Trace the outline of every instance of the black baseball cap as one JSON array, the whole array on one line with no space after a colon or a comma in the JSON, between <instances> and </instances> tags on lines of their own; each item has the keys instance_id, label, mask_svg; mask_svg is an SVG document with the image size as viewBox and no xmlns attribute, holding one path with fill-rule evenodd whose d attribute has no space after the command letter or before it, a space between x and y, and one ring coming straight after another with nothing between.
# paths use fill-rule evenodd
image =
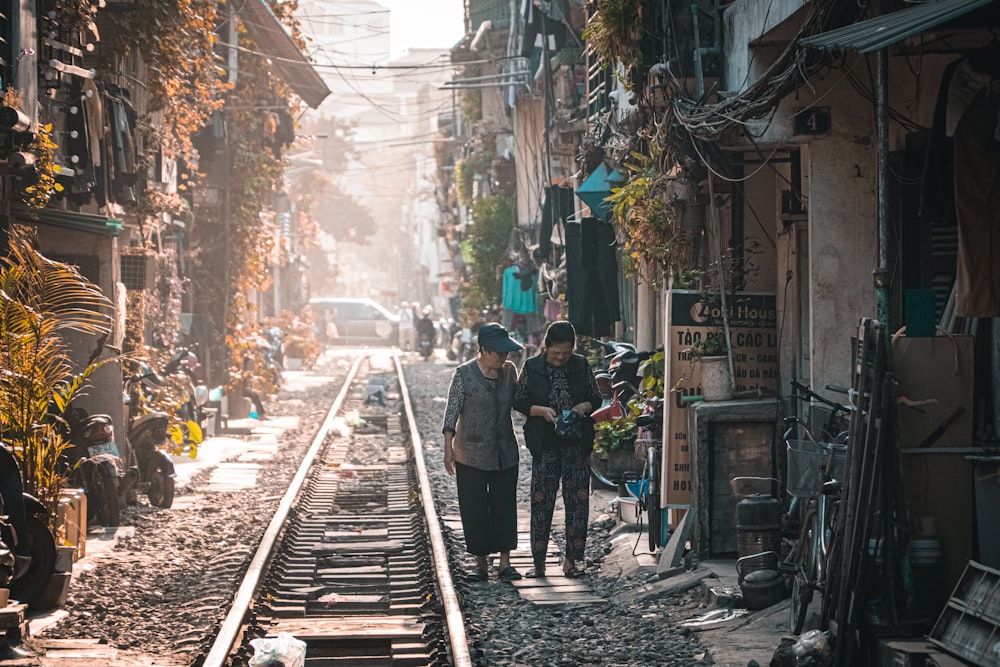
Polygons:
<instances>
[{"instance_id":1,"label":"black baseball cap","mask_svg":"<svg viewBox=\"0 0 1000 667\"><path fill-rule=\"evenodd\" d=\"M497 323L487 323L478 331L478 343L480 348L486 350L496 352L515 352L523 349L523 346L510 338L507 330L501 325Z\"/></svg>"}]
</instances>

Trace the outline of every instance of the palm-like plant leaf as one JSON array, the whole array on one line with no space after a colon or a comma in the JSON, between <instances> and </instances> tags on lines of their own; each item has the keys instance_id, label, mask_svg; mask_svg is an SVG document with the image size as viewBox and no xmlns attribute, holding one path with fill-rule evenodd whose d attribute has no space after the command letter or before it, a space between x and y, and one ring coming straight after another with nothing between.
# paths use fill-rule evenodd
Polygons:
<instances>
[{"instance_id":1,"label":"palm-like plant leaf","mask_svg":"<svg viewBox=\"0 0 1000 667\"><path fill-rule=\"evenodd\" d=\"M111 359L91 363L77 374L62 333L69 330L95 335L108 335L111 327L111 303L96 286L85 279L73 267L45 258L35 250L26 231L16 227L11 236L10 254L0 261L0 438L9 445L20 463L26 489L42 499L53 513L66 480L58 466L59 457L67 445L59 434L59 416L93 373Z\"/></svg>"}]
</instances>

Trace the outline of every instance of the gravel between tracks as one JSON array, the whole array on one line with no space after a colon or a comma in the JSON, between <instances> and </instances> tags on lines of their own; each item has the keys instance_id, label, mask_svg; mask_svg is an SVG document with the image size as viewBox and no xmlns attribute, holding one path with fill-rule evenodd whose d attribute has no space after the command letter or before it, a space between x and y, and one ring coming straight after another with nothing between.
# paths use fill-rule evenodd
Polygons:
<instances>
[{"instance_id":1,"label":"gravel between tracks","mask_svg":"<svg viewBox=\"0 0 1000 667\"><path fill-rule=\"evenodd\" d=\"M75 576L65 609L69 616L43 633L42 638L99 638L130 656L149 656L160 667L191 664L206 648L205 635L218 625L242 573L324 412L320 406L333 400L335 385L309 389L308 395L284 393L270 406L274 414L300 416L300 427L281 436L281 453L265 467L257 487L231 493L206 493L207 472L195 477L190 485L178 490L178 509L130 508L123 513L123 524L136 527L134 536L123 539L101 559L99 566ZM675 625L671 611L690 600L675 596L633 604L618 603L614 597L649 580L598 577L598 566L610 547L607 536L615 521L595 511L587 553L588 581L597 593L611 600L606 607L537 607L521 599L509 584L459 582L476 663L493 666L580 666L711 665L692 635ZM440 424L453 365L438 359L426 363L413 356L403 362L440 516L458 516L454 479L446 475L442 466ZM464 572L472 565L459 536L446 531L455 564ZM518 499L526 503L531 458L523 447ZM342 377L342 367L323 371ZM30 651L34 640L28 639L23 647ZM192 503L179 502L186 497L195 499Z\"/></svg>"}]
</instances>

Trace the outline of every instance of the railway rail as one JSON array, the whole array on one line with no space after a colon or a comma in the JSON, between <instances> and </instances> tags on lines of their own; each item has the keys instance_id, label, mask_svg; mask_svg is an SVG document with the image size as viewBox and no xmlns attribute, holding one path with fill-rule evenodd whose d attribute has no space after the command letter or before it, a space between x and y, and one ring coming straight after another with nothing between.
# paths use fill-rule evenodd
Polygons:
<instances>
[{"instance_id":1,"label":"railway rail","mask_svg":"<svg viewBox=\"0 0 1000 667\"><path fill-rule=\"evenodd\" d=\"M421 453L420 440L399 359L394 355L391 373L379 373L365 356L358 356L266 530L213 644L199 663L205 667L245 665L254 652L250 640L288 632L307 642L309 665L457 665L472 665L464 625ZM349 431L338 428L346 419L354 426Z\"/></svg>"}]
</instances>

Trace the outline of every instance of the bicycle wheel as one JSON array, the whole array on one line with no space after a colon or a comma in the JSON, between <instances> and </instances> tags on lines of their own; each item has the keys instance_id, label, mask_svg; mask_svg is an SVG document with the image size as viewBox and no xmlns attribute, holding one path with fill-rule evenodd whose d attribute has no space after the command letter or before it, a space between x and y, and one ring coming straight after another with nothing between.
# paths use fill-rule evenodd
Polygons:
<instances>
[{"instance_id":1,"label":"bicycle wheel","mask_svg":"<svg viewBox=\"0 0 1000 667\"><path fill-rule=\"evenodd\" d=\"M820 528L818 514L812 509L805 518L797 547L796 570L792 583L790 611L790 627L792 634L799 635L803 630L816 585L816 559L820 557L819 550Z\"/></svg>"},{"instance_id":2,"label":"bicycle wheel","mask_svg":"<svg viewBox=\"0 0 1000 667\"><path fill-rule=\"evenodd\" d=\"M105 527L116 527L120 525L120 504L118 494L118 479L117 470L111 461L95 460L91 469L90 486L86 491L88 498L88 504L93 502L99 523Z\"/></svg>"},{"instance_id":3,"label":"bicycle wheel","mask_svg":"<svg viewBox=\"0 0 1000 667\"><path fill-rule=\"evenodd\" d=\"M607 460L602 458L593 452L590 457L590 466L592 486L596 488L602 488L608 490L614 490L618 488L618 484L609 473L608 468Z\"/></svg>"}]
</instances>

